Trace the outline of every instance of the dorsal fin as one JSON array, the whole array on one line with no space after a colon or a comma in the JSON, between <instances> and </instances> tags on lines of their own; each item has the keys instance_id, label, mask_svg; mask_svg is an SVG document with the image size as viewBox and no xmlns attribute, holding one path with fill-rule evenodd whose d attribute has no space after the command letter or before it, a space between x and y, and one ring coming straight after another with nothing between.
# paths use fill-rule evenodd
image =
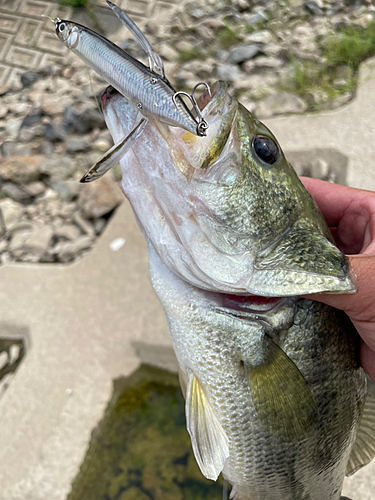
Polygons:
<instances>
[{"instance_id":1,"label":"dorsal fin","mask_svg":"<svg viewBox=\"0 0 375 500\"><path fill-rule=\"evenodd\" d=\"M209 479L216 480L223 469L225 462L229 455L228 439L224 430L213 411L209 401L200 383L192 372L189 375L186 397L186 410L187 428L191 438L194 454L197 462L204 476Z\"/></svg>"},{"instance_id":2,"label":"dorsal fin","mask_svg":"<svg viewBox=\"0 0 375 500\"><path fill-rule=\"evenodd\" d=\"M126 13L110 1L106 0L109 6L118 18L128 29L134 37L139 43L142 47L148 56L149 60L150 69L155 72L160 74L164 79L164 68L163 63L159 55L155 53L151 46L151 45L145 36L138 27L129 17Z\"/></svg>"},{"instance_id":3,"label":"dorsal fin","mask_svg":"<svg viewBox=\"0 0 375 500\"><path fill-rule=\"evenodd\" d=\"M248 371L250 385L257 417L270 433L287 442L296 442L306 439L308 432L317 421L317 409L310 389L305 379L295 364L287 355L267 334L264 339L263 356L265 361L255 366L250 366L244 362Z\"/></svg>"},{"instance_id":4,"label":"dorsal fin","mask_svg":"<svg viewBox=\"0 0 375 500\"><path fill-rule=\"evenodd\" d=\"M370 463L375 456L375 399L368 393L360 420L356 438L347 466L346 473L346 477L351 475L364 466Z\"/></svg>"}]
</instances>

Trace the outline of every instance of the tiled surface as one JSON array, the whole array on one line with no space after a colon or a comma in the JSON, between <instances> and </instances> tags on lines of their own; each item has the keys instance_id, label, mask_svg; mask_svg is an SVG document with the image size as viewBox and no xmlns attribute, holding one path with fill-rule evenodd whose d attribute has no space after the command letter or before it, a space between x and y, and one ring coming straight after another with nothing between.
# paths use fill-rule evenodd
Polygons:
<instances>
[{"instance_id":1,"label":"tiled surface","mask_svg":"<svg viewBox=\"0 0 375 500\"><path fill-rule=\"evenodd\" d=\"M68 54L68 50L55 36L52 23L44 16L48 16L53 19L57 16L63 19L75 19L78 15L78 21L82 19L82 12L73 12L72 8L59 5L56 0L0 0L0 84L20 85L19 78L22 73L28 70L38 70L50 64L55 64ZM141 28L154 12L174 8L176 4L171 0L117 0L116 4L125 10ZM106 26L105 18L111 17L112 15L104 0L96 0L96 5L93 12L100 25ZM122 32L126 33L127 29L123 28Z\"/></svg>"},{"instance_id":2,"label":"tiled surface","mask_svg":"<svg viewBox=\"0 0 375 500\"><path fill-rule=\"evenodd\" d=\"M59 16L70 18L72 14L72 8L59 6L53 0L0 0L0 85L18 83L20 74L28 70L37 70L47 65L58 61L62 56L66 55L68 50L55 36L52 29L46 26L48 20L41 15L53 17L59 12Z\"/></svg>"}]
</instances>

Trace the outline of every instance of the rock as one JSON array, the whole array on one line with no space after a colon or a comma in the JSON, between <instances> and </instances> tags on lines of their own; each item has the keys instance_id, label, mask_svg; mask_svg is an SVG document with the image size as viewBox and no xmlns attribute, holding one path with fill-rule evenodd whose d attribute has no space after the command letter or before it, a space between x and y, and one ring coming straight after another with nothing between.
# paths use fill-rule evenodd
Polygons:
<instances>
[{"instance_id":1,"label":"rock","mask_svg":"<svg viewBox=\"0 0 375 500\"><path fill-rule=\"evenodd\" d=\"M43 117L43 113L41 108L33 108L29 114L24 118L21 124L21 129L25 127L30 127L37 124L41 123Z\"/></svg>"},{"instance_id":2,"label":"rock","mask_svg":"<svg viewBox=\"0 0 375 500\"><path fill-rule=\"evenodd\" d=\"M75 163L70 157L54 155L49 158L43 162L40 168L40 172L49 176L50 178L50 182L55 182L59 181L64 180L72 176L76 169Z\"/></svg>"},{"instance_id":3,"label":"rock","mask_svg":"<svg viewBox=\"0 0 375 500\"><path fill-rule=\"evenodd\" d=\"M265 44L269 43L273 41L273 36L271 32L267 30L261 30L252 33L246 36L245 41L247 43L260 43Z\"/></svg>"},{"instance_id":4,"label":"rock","mask_svg":"<svg viewBox=\"0 0 375 500\"><path fill-rule=\"evenodd\" d=\"M89 236L81 236L81 237L71 242L60 242L53 248L52 253L57 257L58 261L65 263L69 262L75 259L81 252L90 248L93 244L93 239Z\"/></svg>"},{"instance_id":5,"label":"rock","mask_svg":"<svg viewBox=\"0 0 375 500\"><path fill-rule=\"evenodd\" d=\"M257 24L268 20L268 17L264 10L262 10L257 13L253 15L246 19L246 24L250 26L254 26Z\"/></svg>"},{"instance_id":6,"label":"rock","mask_svg":"<svg viewBox=\"0 0 375 500\"><path fill-rule=\"evenodd\" d=\"M58 192L60 199L64 201L70 201L79 195L81 189L81 185L75 180L69 180L65 181L58 181L51 184L52 189Z\"/></svg>"},{"instance_id":7,"label":"rock","mask_svg":"<svg viewBox=\"0 0 375 500\"><path fill-rule=\"evenodd\" d=\"M307 104L299 97L293 94L282 92L267 97L260 101L256 108L255 113L257 117L262 118L266 118L277 115L282 114L301 113L307 110Z\"/></svg>"},{"instance_id":8,"label":"rock","mask_svg":"<svg viewBox=\"0 0 375 500\"><path fill-rule=\"evenodd\" d=\"M38 70L38 72L42 78L45 78L49 76L53 76L57 74L58 70L56 66L54 65L48 65Z\"/></svg>"},{"instance_id":9,"label":"rock","mask_svg":"<svg viewBox=\"0 0 375 500\"><path fill-rule=\"evenodd\" d=\"M85 151L91 147L91 143L89 138L85 137L75 136L69 136L66 142L66 151L70 153L74 153L78 152Z\"/></svg>"},{"instance_id":10,"label":"rock","mask_svg":"<svg viewBox=\"0 0 375 500\"><path fill-rule=\"evenodd\" d=\"M11 89L10 85L6 84L2 84L4 85L0 85L0 96L2 96L8 93Z\"/></svg>"},{"instance_id":11,"label":"rock","mask_svg":"<svg viewBox=\"0 0 375 500\"><path fill-rule=\"evenodd\" d=\"M41 137L43 137L45 133L45 125L41 123L25 128L21 128L18 135L18 140L24 142L30 142L36 138Z\"/></svg>"},{"instance_id":12,"label":"rock","mask_svg":"<svg viewBox=\"0 0 375 500\"><path fill-rule=\"evenodd\" d=\"M323 13L322 9L319 6L316 1L311 0L304 3L303 6L310 14L315 15L322 15Z\"/></svg>"},{"instance_id":13,"label":"rock","mask_svg":"<svg viewBox=\"0 0 375 500\"><path fill-rule=\"evenodd\" d=\"M216 71L217 77L220 81L221 80L228 82L231 82L239 78L241 78L242 74L237 65L228 64L224 65L217 66Z\"/></svg>"},{"instance_id":14,"label":"rock","mask_svg":"<svg viewBox=\"0 0 375 500\"><path fill-rule=\"evenodd\" d=\"M25 188L28 194L32 197L37 197L41 195L45 192L46 187L44 183L39 181L38 181L28 184Z\"/></svg>"},{"instance_id":15,"label":"rock","mask_svg":"<svg viewBox=\"0 0 375 500\"><path fill-rule=\"evenodd\" d=\"M10 199L4 199L0 201L0 225L2 226L2 230L9 230L19 221L25 210L21 204Z\"/></svg>"},{"instance_id":16,"label":"rock","mask_svg":"<svg viewBox=\"0 0 375 500\"><path fill-rule=\"evenodd\" d=\"M6 181L13 182L17 184L27 184L31 182L36 181L40 178L42 164L45 160L44 156L34 155L36 156L11 156L2 163L0 163L0 177Z\"/></svg>"},{"instance_id":17,"label":"rock","mask_svg":"<svg viewBox=\"0 0 375 500\"><path fill-rule=\"evenodd\" d=\"M80 133L85 134L91 131L96 128L100 128L100 129L105 127L105 122L103 117L96 108L86 108L83 112L76 117L75 123L73 128L76 132Z\"/></svg>"},{"instance_id":18,"label":"rock","mask_svg":"<svg viewBox=\"0 0 375 500\"><path fill-rule=\"evenodd\" d=\"M31 154L31 148L28 146L15 141L4 141L0 146L0 152L3 157L8 158L8 157L13 155L20 156L30 156ZM1 165L0 167L0 176L1 174Z\"/></svg>"},{"instance_id":19,"label":"rock","mask_svg":"<svg viewBox=\"0 0 375 500\"><path fill-rule=\"evenodd\" d=\"M267 70L268 69L274 69L281 68L284 64L282 60L278 58L270 57L260 56L252 60L247 61L242 65L242 69L247 73L254 74L254 71L258 71L263 69Z\"/></svg>"},{"instance_id":20,"label":"rock","mask_svg":"<svg viewBox=\"0 0 375 500\"><path fill-rule=\"evenodd\" d=\"M18 252L24 248L25 240L26 242L27 237L31 234L32 230L27 229L25 230L16 232L13 236L10 242L9 246L9 250L13 253Z\"/></svg>"},{"instance_id":21,"label":"rock","mask_svg":"<svg viewBox=\"0 0 375 500\"><path fill-rule=\"evenodd\" d=\"M123 197L117 183L109 176L105 176L92 183L87 184L80 194L78 201L78 205L82 211L83 215L88 219L95 219L101 217L111 211L123 201Z\"/></svg>"},{"instance_id":22,"label":"rock","mask_svg":"<svg viewBox=\"0 0 375 500\"><path fill-rule=\"evenodd\" d=\"M44 131L44 135L46 139L52 142L61 141L59 142L67 140L68 134L61 121L59 120L54 120L51 122L46 124L45 127Z\"/></svg>"},{"instance_id":23,"label":"rock","mask_svg":"<svg viewBox=\"0 0 375 500\"><path fill-rule=\"evenodd\" d=\"M0 108L0 119L5 118L8 113L9 109L7 106L3 105Z\"/></svg>"},{"instance_id":24,"label":"rock","mask_svg":"<svg viewBox=\"0 0 375 500\"><path fill-rule=\"evenodd\" d=\"M226 62L229 64L240 64L255 57L257 55L261 53L262 51L259 45L255 44L251 44L249 45L242 45L234 47L230 52Z\"/></svg>"},{"instance_id":25,"label":"rock","mask_svg":"<svg viewBox=\"0 0 375 500\"><path fill-rule=\"evenodd\" d=\"M32 71L28 71L24 73L23 73L20 78L23 88L31 87L34 83L40 79L40 75L36 72Z\"/></svg>"},{"instance_id":26,"label":"rock","mask_svg":"<svg viewBox=\"0 0 375 500\"><path fill-rule=\"evenodd\" d=\"M158 52L160 56L161 56L163 60L172 61L170 62L178 61L179 57L178 51L173 48L170 44L162 44Z\"/></svg>"},{"instance_id":27,"label":"rock","mask_svg":"<svg viewBox=\"0 0 375 500\"><path fill-rule=\"evenodd\" d=\"M5 182L1 187L1 195L5 195L5 196L10 198L13 200L22 202L29 201L31 197L29 193L22 188L18 186L18 185L11 182Z\"/></svg>"},{"instance_id":28,"label":"rock","mask_svg":"<svg viewBox=\"0 0 375 500\"><path fill-rule=\"evenodd\" d=\"M36 256L41 257L47 250L52 240L54 232L51 227L47 226L43 226L39 227L35 227L26 237L23 243L23 250Z\"/></svg>"},{"instance_id":29,"label":"rock","mask_svg":"<svg viewBox=\"0 0 375 500\"><path fill-rule=\"evenodd\" d=\"M94 236L94 230L92 224L83 218L78 211L75 211L72 215L72 219L76 225L80 228L83 233L92 237Z\"/></svg>"},{"instance_id":30,"label":"rock","mask_svg":"<svg viewBox=\"0 0 375 500\"><path fill-rule=\"evenodd\" d=\"M59 240L66 240L70 241L75 240L80 237L81 233L77 226L72 224L65 224L55 231L54 236L56 238Z\"/></svg>"}]
</instances>

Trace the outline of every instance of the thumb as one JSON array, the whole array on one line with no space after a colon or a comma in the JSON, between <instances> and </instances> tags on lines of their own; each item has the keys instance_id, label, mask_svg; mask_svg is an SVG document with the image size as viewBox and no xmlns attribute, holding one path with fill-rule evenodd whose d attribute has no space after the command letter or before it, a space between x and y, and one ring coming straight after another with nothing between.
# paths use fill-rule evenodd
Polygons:
<instances>
[{"instance_id":1,"label":"thumb","mask_svg":"<svg viewBox=\"0 0 375 500\"><path fill-rule=\"evenodd\" d=\"M353 294L316 294L306 295L303 297L319 301L336 308L342 310L348 315L364 341L375 351L375 255L363 255L349 256L349 262L353 272L357 280L357 292Z\"/></svg>"}]
</instances>

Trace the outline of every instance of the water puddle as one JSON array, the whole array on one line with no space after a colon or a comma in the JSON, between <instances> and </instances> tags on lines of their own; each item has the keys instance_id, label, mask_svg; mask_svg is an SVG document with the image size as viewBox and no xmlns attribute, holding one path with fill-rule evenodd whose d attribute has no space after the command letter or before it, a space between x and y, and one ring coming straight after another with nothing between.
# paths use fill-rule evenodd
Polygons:
<instances>
[{"instance_id":1,"label":"water puddle","mask_svg":"<svg viewBox=\"0 0 375 500\"><path fill-rule=\"evenodd\" d=\"M114 381L114 390L103 419L94 431L85 459L75 480L67 500L220 500L222 496L222 480L217 483L206 480L202 475L195 461L185 423L184 401L180 389L177 375L143 364L134 374L127 378L122 378Z\"/></svg>"}]
</instances>

